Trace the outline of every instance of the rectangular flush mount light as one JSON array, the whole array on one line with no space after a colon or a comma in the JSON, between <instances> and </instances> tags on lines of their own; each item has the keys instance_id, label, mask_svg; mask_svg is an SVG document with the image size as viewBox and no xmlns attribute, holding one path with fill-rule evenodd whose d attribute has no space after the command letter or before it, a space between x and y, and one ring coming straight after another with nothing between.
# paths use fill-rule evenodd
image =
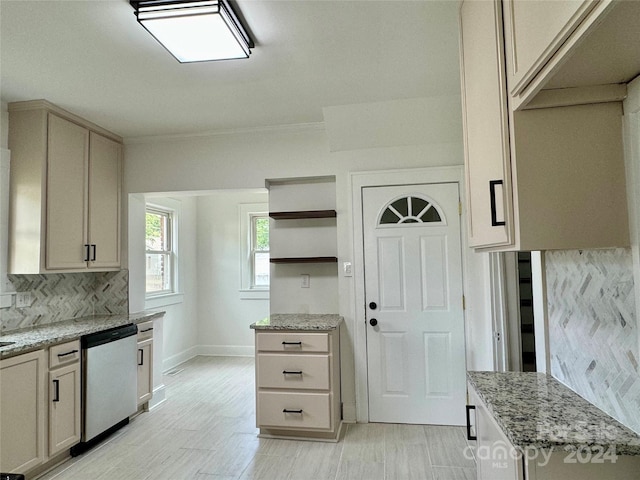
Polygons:
<instances>
[{"instance_id":1,"label":"rectangular flush mount light","mask_svg":"<svg viewBox=\"0 0 640 480\"><path fill-rule=\"evenodd\" d=\"M162 0L131 0L138 22L181 63L229 59L248 58L254 45L237 17L226 0L194 1Z\"/></svg>"}]
</instances>

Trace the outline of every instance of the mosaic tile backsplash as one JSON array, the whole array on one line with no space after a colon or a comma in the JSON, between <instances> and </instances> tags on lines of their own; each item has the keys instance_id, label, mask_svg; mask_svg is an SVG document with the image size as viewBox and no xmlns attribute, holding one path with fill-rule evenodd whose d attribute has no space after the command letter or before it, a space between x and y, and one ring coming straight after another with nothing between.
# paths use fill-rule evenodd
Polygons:
<instances>
[{"instance_id":1,"label":"mosaic tile backsplash","mask_svg":"<svg viewBox=\"0 0 640 480\"><path fill-rule=\"evenodd\" d=\"M31 307L0 309L0 329L1 333L37 325L48 324L90 315L128 314L128 269L115 272L99 272L31 275L7 275L17 292L31 292Z\"/></svg>"},{"instance_id":2,"label":"mosaic tile backsplash","mask_svg":"<svg viewBox=\"0 0 640 480\"><path fill-rule=\"evenodd\" d=\"M640 374L637 335L638 323L634 292L632 257L631 249L612 249L606 250L545 252L546 267L551 364L551 374L582 396L636 432L640 434Z\"/></svg>"}]
</instances>

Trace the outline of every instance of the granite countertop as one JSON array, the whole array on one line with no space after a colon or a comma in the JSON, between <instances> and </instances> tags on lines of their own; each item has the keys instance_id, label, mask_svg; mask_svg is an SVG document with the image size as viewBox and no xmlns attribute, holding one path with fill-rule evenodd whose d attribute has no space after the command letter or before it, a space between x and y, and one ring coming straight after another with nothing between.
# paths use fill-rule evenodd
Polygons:
<instances>
[{"instance_id":1,"label":"granite countertop","mask_svg":"<svg viewBox=\"0 0 640 480\"><path fill-rule=\"evenodd\" d=\"M494 417L498 424L514 446L524 449L529 448L549 449L553 447L575 449L593 448L593 450L614 447L616 455L640 455L640 436L550 376L542 373L500 372L467 372L467 378Z\"/></svg>"},{"instance_id":2,"label":"granite countertop","mask_svg":"<svg viewBox=\"0 0 640 480\"><path fill-rule=\"evenodd\" d=\"M271 316L250 325L250 328L258 330L300 330L319 331L336 330L343 320L343 317L335 314L272 314Z\"/></svg>"},{"instance_id":3,"label":"granite countertop","mask_svg":"<svg viewBox=\"0 0 640 480\"><path fill-rule=\"evenodd\" d=\"M8 346L0 347L0 359L35 350L48 347L55 344L73 340L85 335L132 323L136 324L162 317L165 313L161 311L144 311L138 313L126 315L102 315L90 316L12 331L0 337L0 342L16 342Z\"/></svg>"}]
</instances>

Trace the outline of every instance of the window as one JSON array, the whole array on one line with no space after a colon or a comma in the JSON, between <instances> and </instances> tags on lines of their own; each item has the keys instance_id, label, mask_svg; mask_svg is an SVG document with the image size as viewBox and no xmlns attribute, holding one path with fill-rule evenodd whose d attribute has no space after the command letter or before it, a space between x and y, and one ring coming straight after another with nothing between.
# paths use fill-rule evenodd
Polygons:
<instances>
[{"instance_id":1,"label":"window","mask_svg":"<svg viewBox=\"0 0 640 480\"><path fill-rule=\"evenodd\" d=\"M269 260L269 217L263 214L250 214L251 230L250 250L251 272L252 279L251 288L269 288L270 265Z\"/></svg>"},{"instance_id":2,"label":"window","mask_svg":"<svg viewBox=\"0 0 640 480\"><path fill-rule=\"evenodd\" d=\"M417 223L421 224L428 223L443 223L439 207L432 203L428 200L417 196L407 196L395 200L389 204L383 212L379 220L379 225L389 225L413 223Z\"/></svg>"},{"instance_id":3,"label":"window","mask_svg":"<svg viewBox=\"0 0 640 480\"><path fill-rule=\"evenodd\" d=\"M174 289L173 229L173 211L148 206L146 210L146 295L155 295L171 293Z\"/></svg>"}]
</instances>

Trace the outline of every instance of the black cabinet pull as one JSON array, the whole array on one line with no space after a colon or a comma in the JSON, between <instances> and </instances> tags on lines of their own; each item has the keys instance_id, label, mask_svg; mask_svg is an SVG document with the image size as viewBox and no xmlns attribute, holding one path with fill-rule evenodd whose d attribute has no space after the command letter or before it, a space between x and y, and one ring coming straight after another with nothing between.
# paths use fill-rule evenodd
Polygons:
<instances>
[{"instance_id":1,"label":"black cabinet pull","mask_svg":"<svg viewBox=\"0 0 640 480\"><path fill-rule=\"evenodd\" d=\"M301 371L291 371L283 370L283 375L301 375L304 373Z\"/></svg>"},{"instance_id":2,"label":"black cabinet pull","mask_svg":"<svg viewBox=\"0 0 640 480\"><path fill-rule=\"evenodd\" d=\"M503 180L489 180L490 197L491 217L491 226L502 226L506 225L505 221L497 221L496 200L496 194L495 189L496 185L503 185Z\"/></svg>"},{"instance_id":3,"label":"black cabinet pull","mask_svg":"<svg viewBox=\"0 0 640 480\"><path fill-rule=\"evenodd\" d=\"M144 333L150 331L154 330L153 329L153 327L149 328L143 330L139 330L141 331L138 333Z\"/></svg>"},{"instance_id":4,"label":"black cabinet pull","mask_svg":"<svg viewBox=\"0 0 640 480\"><path fill-rule=\"evenodd\" d=\"M96 253L97 247L96 249L96 244L92 244L91 246L92 254L90 262L91 261L96 261Z\"/></svg>"},{"instance_id":5,"label":"black cabinet pull","mask_svg":"<svg viewBox=\"0 0 640 480\"><path fill-rule=\"evenodd\" d=\"M57 354L58 357L62 357L70 355L72 355L79 352L79 350L75 349L74 350L64 353Z\"/></svg>"},{"instance_id":6,"label":"black cabinet pull","mask_svg":"<svg viewBox=\"0 0 640 480\"><path fill-rule=\"evenodd\" d=\"M283 413L301 414L303 413L303 410L301 409L289 409L285 408L284 410L283 408Z\"/></svg>"},{"instance_id":7,"label":"black cabinet pull","mask_svg":"<svg viewBox=\"0 0 640 480\"><path fill-rule=\"evenodd\" d=\"M139 354L140 353L138 365L140 366L144 365L144 350L142 349L138 349Z\"/></svg>"},{"instance_id":8,"label":"black cabinet pull","mask_svg":"<svg viewBox=\"0 0 640 480\"><path fill-rule=\"evenodd\" d=\"M295 342L290 342L284 341L283 340L282 345L291 345L302 346L302 342L301 341Z\"/></svg>"},{"instance_id":9,"label":"black cabinet pull","mask_svg":"<svg viewBox=\"0 0 640 480\"><path fill-rule=\"evenodd\" d=\"M477 436L475 436L471 435L470 411L476 409L476 406L472 405L466 405L466 421L467 439L470 440L477 440Z\"/></svg>"},{"instance_id":10,"label":"black cabinet pull","mask_svg":"<svg viewBox=\"0 0 640 480\"><path fill-rule=\"evenodd\" d=\"M59 398L60 391L59 390L59 380L55 379L54 381L53 379L54 389L54 397L52 401L55 402L59 402L60 399Z\"/></svg>"},{"instance_id":11,"label":"black cabinet pull","mask_svg":"<svg viewBox=\"0 0 640 480\"><path fill-rule=\"evenodd\" d=\"M89 243L84 245L85 249L85 256L83 261L88 262L90 258L90 247Z\"/></svg>"}]
</instances>

